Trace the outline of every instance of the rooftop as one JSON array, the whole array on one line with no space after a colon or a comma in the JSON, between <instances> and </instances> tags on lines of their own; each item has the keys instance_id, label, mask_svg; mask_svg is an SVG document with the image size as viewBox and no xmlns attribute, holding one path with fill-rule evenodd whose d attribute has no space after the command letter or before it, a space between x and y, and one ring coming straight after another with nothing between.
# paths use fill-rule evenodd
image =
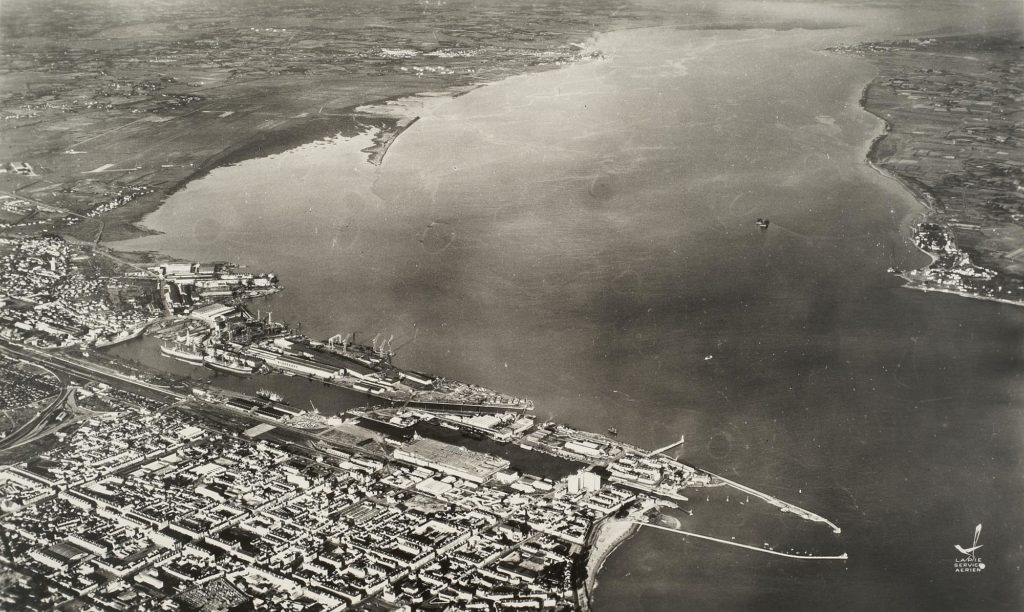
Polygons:
<instances>
[{"instance_id":1,"label":"rooftop","mask_svg":"<svg viewBox=\"0 0 1024 612\"><path fill-rule=\"evenodd\" d=\"M470 474L482 480L509 466L509 462L499 458L428 438L420 438L399 450L405 454L414 456L427 462L455 469L466 474Z\"/></svg>"}]
</instances>

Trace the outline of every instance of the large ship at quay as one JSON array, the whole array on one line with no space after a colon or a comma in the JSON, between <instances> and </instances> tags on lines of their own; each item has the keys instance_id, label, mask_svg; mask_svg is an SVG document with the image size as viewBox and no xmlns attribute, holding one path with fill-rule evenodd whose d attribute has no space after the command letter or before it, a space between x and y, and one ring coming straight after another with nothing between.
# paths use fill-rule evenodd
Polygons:
<instances>
[{"instance_id":1,"label":"large ship at quay","mask_svg":"<svg viewBox=\"0 0 1024 612\"><path fill-rule=\"evenodd\" d=\"M178 343L164 343L160 345L160 350L163 355L177 360L186 363L194 365L201 365L204 360L204 356L202 352L191 346Z\"/></svg>"},{"instance_id":2,"label":"large ship at quay","mask_svg":"<svg viewBox=\"0 0 1024 612\"><path fill-rule=\"evenodd\" d=\"M335 343L333 339L324 342L316 341L300 335L287 335L247 345L239 351L243 355L262 360L270 370L293 376L300 376L362 393L395 405L405 405L443 411L492 413L533 411L533 405L531 401L470 384L395 366L392 361L394 354L385 344L372 347Z\"/></svg>"},{"instance_id":3,"label":"large ship at quay","mask_svg":"<svg viewBox=\"0 0 1024 612\"><path fill-rule=\"evenodd\" d=\"M257 373L261 368L261 364L259 361L240 357L237 354L224 351L216 351L203 357L203 365L215 371L230 374L243 376Z\"/></svg>"},{"instance_id":4,"label":"large ship at quay","mask_svg":"<svg viewBox=\"0 0 1024 612\"><path fill-rule=\"evenodd\" d=\"M505 394L480 386L396 366L390 339L374 338L370 345L356 343L354 334L344 337L338 335L323 341L314 340L290 329L284 324L260 313L255 316L243 307L212 302L195 307L186 315L179 315L160 332L171 336L160 347L162 355L193 365L202 365L219 372L245 376L263 373L274 373L305 378L357 392L382 403L456 413L522 413L534 410L530 400Z\"/></svg>"}]
</instances>

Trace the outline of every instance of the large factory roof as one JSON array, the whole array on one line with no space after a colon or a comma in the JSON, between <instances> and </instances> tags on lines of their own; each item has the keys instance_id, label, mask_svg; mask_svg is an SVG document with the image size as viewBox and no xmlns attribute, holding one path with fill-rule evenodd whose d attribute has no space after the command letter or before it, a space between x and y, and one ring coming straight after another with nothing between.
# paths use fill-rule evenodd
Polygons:
<instances>
[{"instance_id":1,"label":"large factory roof","mask_svg":"<svg viewBox=\"0 0 1024 612\"><path fill-rule=\"evenodd\" d=\"M229 306L219 303L212 303L212 304L192 310L191 317L212 322L226 318L236 313L237 309L233 306Z\"/></svg>"},{"instance_id":2,"label":"large factory roof","mask_svg":"<svg viewBox=\"0 0 1024 612\"><path fill-rule=\"evenodd\" d=\"M482 482L497 472L510 466L508 461L497 457L427 438L420 438L394 452L397 458L410 460L416 463L473 481Z\"/></svg>"}]
</instances>

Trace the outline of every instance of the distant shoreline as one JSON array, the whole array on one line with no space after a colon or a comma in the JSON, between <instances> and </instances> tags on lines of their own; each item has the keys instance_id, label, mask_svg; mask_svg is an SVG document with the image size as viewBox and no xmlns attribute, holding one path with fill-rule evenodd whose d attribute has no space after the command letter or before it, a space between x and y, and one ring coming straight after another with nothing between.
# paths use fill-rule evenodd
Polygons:
<instances>
[{"instance_id":1,"label":"distant shoreline","mask_svg":"<svg viewBox=\"0 0 1024 612\"><path fill-rule=\"evenodd\" d=\"M881 176L895 181L903 187L925 210L925 214L930 216L936 212L935 198L924 186L918 185L904 177L881 166L882 161L879 156L879 150L884 140L893 133L892 124L868 105L868 93L871 87L875 85L880 76L876 76L863 87L859 102L862 109L882 122L883 126L883 132L874 137L869 146L866 156L866 163Z\"/></svg>"},{"instance_id":2,"label":"distant shoreline","mask_svg":"<svg viewBox=\"0 0 1024 612\"><path fill-rule=\"evenodd\" d=\"M935 292L944 293L966 298L999 303L1020 307L1024 307L1024 302L990 296L981 295L968 292L945 288L928 286L907 276L907 272L897 275L906 281L901 287L924 292Z\"/></svg>"},{"instance_id":3,"label":"distant shoreline","mask_svg":"<svg viewBox=\"0 0 1024 612\"><path fill-rule=\"evenodd\" d=\"M869 94L872 87L877 86L882 75L880 71L862 90L859 102L861 109L882 121L883 131L872 140L866 155L866 164L881 176L896 182L911 195L923 210L917 215L908 215L915 218L909 222L908 230L922 223L932 222L945 226L946 219L940 211L938 198L928 187L917 180L884 167L880 151L885 140L896 131L893 124L869 104ZM897 276L904 280L902 287L927 292L934 291L969 298L1018 306L1024 306L1024 302L1010 299L984 295L952 288L931 287L910 275L915 271L928 269L938 261L938 257L914 243L914 247L930 259L929 263L913 270L896 272Z\"/></svg>"},{"instance_id":4,"label":"distant shoreline","mask_svg":"<svg viewBox=\"0 0 1024 612\"><path fill-rule=\"evenodd\" d=\"M336 136L361 133L378 122L394 124L386 128L380 127L373 146L363 151L368 155L368 163L379 166L395 141L421 117L413 115L408 116L376 114L366 109L418 96L432 94L449 99L457 98L486 85L517 76L562 68L569 64L543 64L527 66L522 70L501 75L496 78L473 83L453 81L439 87L434 83L418 88L355 102L334 113L301 118L301 123L275 126L264 131L254 132L196 165L193 171L157 191L154 198L106 218L101 242L109 244L162 233L142 225L143 219L164 206L171 196L217 169L255 159L261 159ZM586 40L595 38L612 30L592 31ZM62 234L74 236L75 232L63 230Z\"/></svg>"},{"instance_id":5,"label":"distant shoreline","mask_svg":"<svg viewBox=\"0 0 1024 612\"><path fill-rule=\"evenodd\" d=\"M120 222L109 223L102 242L110 246L118 242L162 233L140 224L144 219L164 206L170 198L193 182L202 179L215 170L252 160L265 158L329 138L358 130L359 125L357 109L363 106L386 103L391 100L412 96L423 92L411 92L406 94L356 103L344 108L342 112L318 117L300 125L283 126L251 134L242 140L214 155L195 167L194 171L167 187L158 201L135 207L130 217ZM392 142L404 130L400 130L391 138Z\"/></svg>"}]
</instances>

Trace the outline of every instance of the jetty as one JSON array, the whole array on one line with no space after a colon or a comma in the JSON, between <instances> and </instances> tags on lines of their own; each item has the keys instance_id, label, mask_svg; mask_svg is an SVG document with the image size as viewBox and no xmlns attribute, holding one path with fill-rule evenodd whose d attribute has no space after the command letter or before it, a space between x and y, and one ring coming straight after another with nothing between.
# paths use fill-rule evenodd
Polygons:
<instances>
[{"instance_id":1,"label":"jetty","mask_svg":"<svg viewBox=\"0 0 1024 612\"><path fill-rule=\"evenodd\" d=\"M804 555L782 552L767 548L760 548L750 545L733 541L727 540L674 528L638 521L631 521L636 525L658 529L686 536L693 537L710 541L783 557L802 560L848 560L848 553L843 553L839 555Z\"/></svg>"},{"instance_id":2,"label":"jetty","mask_svg":"<svg viewBox=\"0 0 1024 612\"><path fill-rule=\"evenodd\" d=\"M685 443L685 434L683 434L678 441L672 443L658 449L654 450L647 454L647 457L652 457L665 452L672 449Z\"/></svg>"},{"instance_id":3,"label":"jetty","mask_svg":"<svg viewBox=\"0 0 1024 612\"><path fill-rule=\"evenodd\" d=\"M790 512L798 516L807 520L824 523L830 527L836 535L841 533L841 528L831 521L821 516L792 504L755 490L746 486L705 470L705 472L714 478L736 489L749 495L758 497L768 503L779 508L784 512Z\"/></svg>"}]
</instances>

